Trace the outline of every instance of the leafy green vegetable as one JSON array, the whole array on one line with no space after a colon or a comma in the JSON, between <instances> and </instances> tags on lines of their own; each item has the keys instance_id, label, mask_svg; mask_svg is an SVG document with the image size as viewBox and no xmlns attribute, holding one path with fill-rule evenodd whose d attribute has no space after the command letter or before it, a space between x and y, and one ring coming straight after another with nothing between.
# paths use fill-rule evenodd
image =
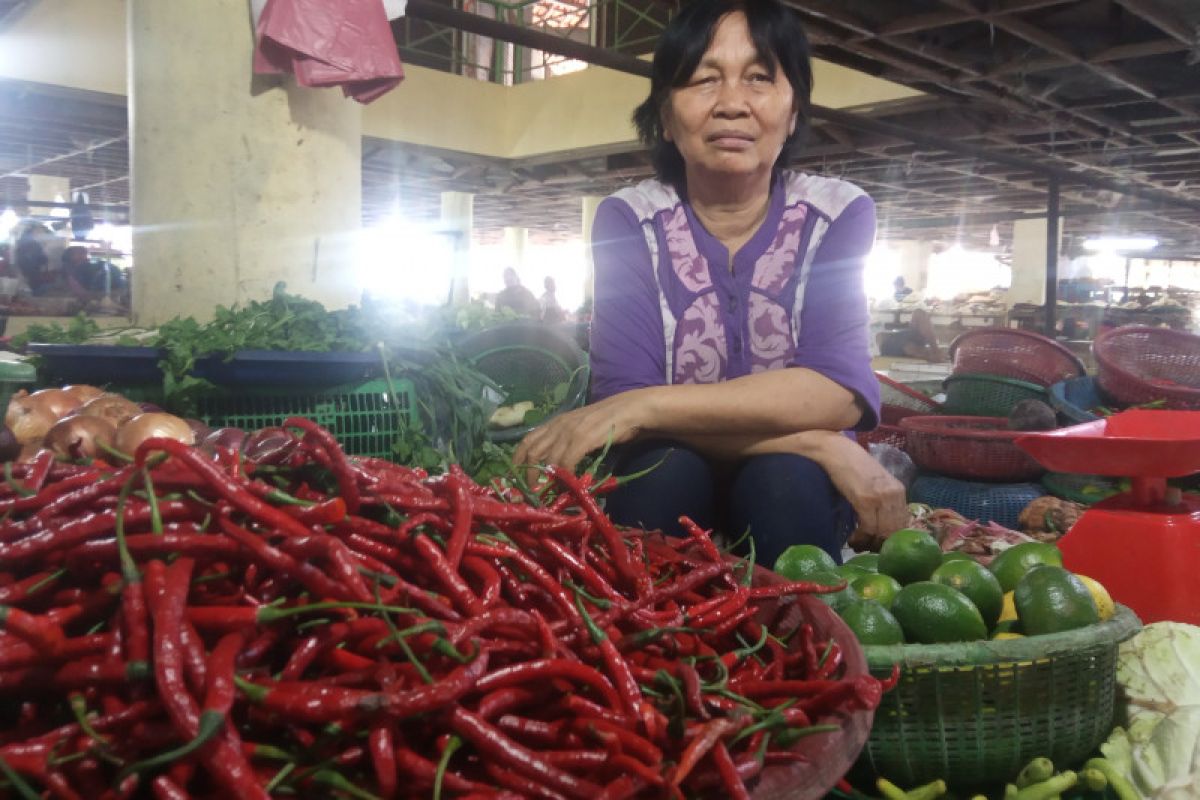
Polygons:
<instances>
[{"instance_id":1,"label":"leafy green vegetable","mask_svg":"<svg viewBox=\"0 0 1200 800\"><path fill-rule=\"evenodd\" d=\"M65 327L57 323L30 325L27 330L12 337L11 343L14 348L21 349L31 342L58 344L80 344L100 334L101 330L95 321L81 312Z\"/></svg>"}]
</instances>

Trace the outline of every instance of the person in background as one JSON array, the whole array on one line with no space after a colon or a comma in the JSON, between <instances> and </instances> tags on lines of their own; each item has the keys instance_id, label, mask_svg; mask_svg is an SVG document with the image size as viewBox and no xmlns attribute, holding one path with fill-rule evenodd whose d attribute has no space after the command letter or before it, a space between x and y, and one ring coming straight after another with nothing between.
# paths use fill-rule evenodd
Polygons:
<instances>
[{"instance_id":1,"label":"person in background","mask_svg":"<svg viewBox=\"0 0 1200 800\"><path fill-rule=\"evenodd\" d=\"M817 544L838 561L853 525L889 534L907 524L904 487L845 432L876 427L881 393L869 356L869 317L862 272L875 235L875 204L860 188L840 180L788 171L788 151L802 137L813 87L809 48L797 14L776 0L696 0L683 6L661 35L655 50L649 96L633 115L658 177L618 192L600 203L593 227L595 290L590 352L592 403L553 418L529 433L515 452L514 463L575 468L584 456L613 443L611 468L620 476L649 471L608 495L606 510L617 523L681 535L680 515L737 539L748 528L760 563L770 565L790 544Z\"/></svg>"},{"instance_id":2,"label":"person in background","mask_svg":"<svg viewBox=\"0 0 1200 800\"><path fill-rule=\"evenodd\" d=\"M897 276L893 283L894 287L894 300L899 303L913 293L913 289L907 286L903 276Z\"/></svg>"},{"instance_id":3,"label":"person in background","mask_svg":"<svg viewBox=\"0 0 1200 800\"><path fill-rule=\"evenodd\" d=\"M102 278L98 287L97 280L101 275L100 270L91 262L87 248L79 245L73 245L66 248L62 255L62 272L65 284L69 293L78 298L84 300L90 299L103 291Z\"/></svg>"},{"instance_id":4,"label":"person in background","mask_svg":"<svg viewBox=\"0 0 1200 800\"><path fill-rule=\"evenodd\" d=\"M14 261L20 276L25 282L34 296L47 295L54 282L54 276L49 267L50 261L47 251L47 246L54 238L48 227L39 222L28 226L16 241Z\"/></svg>"},{"instance_id":5,"label":"person in background","mask_svg":"<svg viewBox=\"0 0 1200 800\"><path fill-rule=\"evenodd\" d=\"M554 278L550 276L546 276L543 281L544 291L540 299L541 320L548 324L557 324L565 321L565 313L556 296L556 284Z\"/></svg>"},{"instance_id":6,"label":"person in background","mask_svg":"<svg viewBox=\"0 0 1200 800\"><path fill-rule=\"evenodd\" d=\"M935 364L947 360L939 344L930 316L924 309L915 309L908 325L900 329L880 332L875 338L880 356L919 358Z\"/></svg>"},{"instance_id":7,"label":"person in background","mask_svg":"<svg viewBox=\"0 0 1200 800\"><path fill-rule=\"evenodd\" d=\"M509 308L521 316L537 318L540 316L540 308L537 298L529 289L521 284L518 274L514 268L510 266L504 269L503 278L505 288L498 293L495 300L495 307L497 311Z\"/></svg>"}]
</instances>

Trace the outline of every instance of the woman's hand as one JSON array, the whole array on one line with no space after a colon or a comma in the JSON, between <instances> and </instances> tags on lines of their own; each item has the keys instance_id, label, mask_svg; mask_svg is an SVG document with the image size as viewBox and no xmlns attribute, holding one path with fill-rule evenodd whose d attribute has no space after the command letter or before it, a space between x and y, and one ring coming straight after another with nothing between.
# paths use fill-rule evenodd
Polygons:
<instances>
[{"instance_id":1,"label":"woman's hand","mask_svg":"<svg viewBox=\"0 0 1200 800\"><path fill-rule=\"evenodd\" d=\"M513 461L515 465L551 464L574 471L580 460L589 453L600 449L610 443L617 444L629 442L636 438L646 425L648 410L647 390L631 390L556 416L533 430L524 437L514 454Z\"/></svg>"},{"instance_id":2,"label":"woman's hand","mask_svg":"<svg viewBox=\"0 0 1200 800\"><path fill-rule=\"evenodd\" d=\"M852 506L858 518L860 532L878 536L886 536L906 526L909 520L905 487L854 440L839 433L830 432L822 437L820 452L811 455L827 472L835 486Z\"/></svg>"}]
</instances>

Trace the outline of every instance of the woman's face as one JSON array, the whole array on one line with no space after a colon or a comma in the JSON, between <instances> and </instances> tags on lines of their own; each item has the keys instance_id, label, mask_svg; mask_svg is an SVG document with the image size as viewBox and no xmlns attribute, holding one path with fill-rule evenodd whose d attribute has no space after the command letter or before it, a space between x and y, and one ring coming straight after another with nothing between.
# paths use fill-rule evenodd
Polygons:
<instances>
[{"instance_id":1,"label":"woman's face","mask_svg":"<svg viewBox=\"0 0 1200 800\"><path fill-rule=\"evenodd\" d=\"M710 45L687 83L671 91L663 114L664 136L676 145L684 160L689 178L709 175L723 177L769 175L787 137L794 131L797 119L792 88L782 70L776 69L774 77L758 56L743 12L730 12L719 22Z\"/></svg>"}]
</instances>

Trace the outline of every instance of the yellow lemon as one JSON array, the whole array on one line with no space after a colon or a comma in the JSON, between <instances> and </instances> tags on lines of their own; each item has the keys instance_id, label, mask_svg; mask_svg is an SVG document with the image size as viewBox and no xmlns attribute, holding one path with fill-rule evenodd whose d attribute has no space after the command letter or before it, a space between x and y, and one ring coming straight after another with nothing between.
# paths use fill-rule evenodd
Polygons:
<instances>
[{"instance_id":1,"label":"yellow lemon","mask_svg":"<svg viewBox=\"0 0 1200 800\"><path fill-rule=\"evenodd\" d=\"M1083 582L1091 594L1099 613L1101 622L1110 618L1115 614L1115 604L1108 592L1103 585L1094 579L1084 575L1076 573L1076 577Z\"/></svg>"},{"instance_id":2,"label":"yellow lemon","mask_svg":"<svg viewBox=\"0 0 1200 800\"><path fill-rule=\"evenodd\" d=\"M1002 599L1002 606L998 622L1013 620L1017 620L1018 616L1016 611L1014 599L1014 592L1010 590L1004 593Z\"/></svg>"},{"instance_id":3,"label":"yellow lemon","mask_svg":"<svg viewBox=\"0 0 1200 800\"><path fill-rule=\"evenodd\" d=\"M1023 634L1009 631L1002 631L995 634L992 638L994 640L1008 640L1025 638Z\"/></svg>"}]
</instances>

